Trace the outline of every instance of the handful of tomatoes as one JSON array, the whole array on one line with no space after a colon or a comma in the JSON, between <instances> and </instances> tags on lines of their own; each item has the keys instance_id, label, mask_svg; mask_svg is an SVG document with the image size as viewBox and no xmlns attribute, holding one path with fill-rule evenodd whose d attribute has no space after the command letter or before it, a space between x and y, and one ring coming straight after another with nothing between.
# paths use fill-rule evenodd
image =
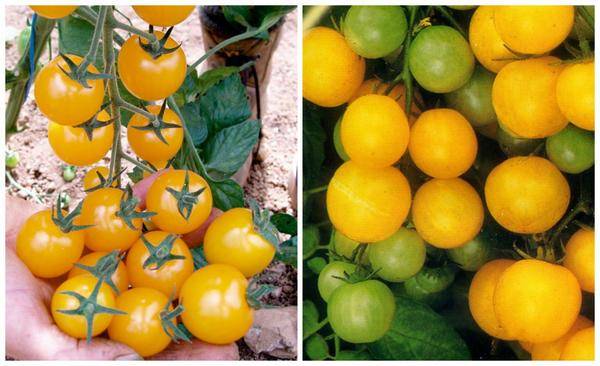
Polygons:
<instances>
[{"instance_id":1,"label":"handful of tomatoes","mask_svg":"<svg viewBox=\"0 0 600 366\"><path fill-rule=\"evenodd\" d=\"M328 322L335 336L347 343L340 348L366 357L381 358L376 342L410 343L422 338L435 339L435 334L404 335L394 320L399 297L408 298L427 305L442 314L461 306L452 295L460 282L468 284L465 324L474 319L478 331L500 340L518 341L533 359L594 359L594 315L581 303L593 301L594 275L593 180L594 150L594 106L593 7L555 6L481 6L477 7L407 6L353 6L333 9L333 24L309 28L303 38L303 98L314 128L334 139L322 149L339 155L304 161L320 172L334 172L305 183L309 199L326 189L326 217L331 225L318 224L320 228L308 240L316 241L322 233L330 234L327 256L306 255L308 271L317 274L317 292L325 303ZM327 341L317 342L314 335L305 344L310 358L338 358L339 342L333 355L315 349L328 349ZM467 344L471 353L487 355L480 349L475 344ZM323 219L317 209L305 221ZM305 149L312 149L317 140L305 144ZM312 187L322 182L328 184L322 189ZM463 323L455 328L464 336Z\"/></svg>"}]
</instances>

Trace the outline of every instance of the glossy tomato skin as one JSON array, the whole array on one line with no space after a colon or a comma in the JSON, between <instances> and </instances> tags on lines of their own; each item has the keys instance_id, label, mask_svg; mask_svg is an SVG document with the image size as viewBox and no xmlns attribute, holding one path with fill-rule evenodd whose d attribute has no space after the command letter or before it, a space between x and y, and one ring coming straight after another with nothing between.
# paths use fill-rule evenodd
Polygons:
<instances>
[{"instance_id":1,"label":"glossy tomato skin","mask_svg":"<svg viewBox=\"0 0 600 366\"><path fill-rule=\"evenodd\" d=\"M350 158L345 150L341 141L341 124L342 118L340 118L336 123L334 127L333 133L333 137L334 147L339 157L344 161L348 161Z\"/></svg>"},{"instance_id":2,"label":"glossy tomato skin","mask_svg":"<svg viewBox=\"0 0 600 366\"><path fill-rule=\"evenodd\" d=\"M516 59L516 55L506 48L496 29L494 22L494 13L496 6L479 6L472 15L469 27L469 42L473 52L478 61L487 69L492 72L497 73L506 65Z\"/></svg>"},{"instance_id":3,"label":"glossy tomato skin","mask_svg":"<svg viewBox=\"0 0 600 366\"><path fill-rule=\"evenodd\" d=\"M479 127L489 125L498 121L492 103L492 88L495 76L496 75L477 65L474 71L468 82L460 88L444 96L449 107L456 110L460 113L475 127Z\"/></svg>"},{"instance_id":4,"label":"glossy tomato skin","mask_svg":"<svg viewBox=\"0 0 600 366\"><path fill-rule=\"evenodd\" d=\"M121 315L117 316L112 320L108 329L109 338L115 341L120 342L132 348L142 357L148 357L158 353L165 349L171 342L171 338L163 329L161 322L161 312L166 309L172 310L172 305L169 304L169 298L161 292L155 289L154 288L134 288L123 293L116 298L116 308L127 313L126 315ZM171 321L175 326L178 320L174 319Z\"/></svg>"},{"instance_id":5,"label":"glossy tomato skin","mask_svg":"<svg viewBox=\"0 0 600 366\"><path fill-rule=\"evenodd\" d=\"M150 255L149 251L141 238L132 245L127 255L126 264L128 276L133 288L140 287L152 288L160 291L167 296L178 296L181 287L188 277L193 273L194 269L192 256L186 243L181 238L176 238L169 254L186 258L169 260L157 269L155 262L144 268L144 264ZM155 247L172 234L160 231L153 231L143 234L143 237Z\"/></svg>"},{"instance_id":6,"label":"glossy tomato skin","mask_svg":"<svg viewBox=\"0 0 600 366\"><path fill-rule=\"evenodd\" d=\"M139 114L134 114L129 121L127 128L127 138L130 146L137 156L144 160L152 162L163 161L167 161L177 154L183 142L183 133L182 123L177 114L170 109L165 109L163 117L163 121L170 124L174 124L179 126L179 128L164 128L160 132L166 142L161 141L154 130L141 130L135 127L146 127L151 123L147 118ZM161 107L157 105L147 106L147 111L155 115L159 114Z\"/></svg>"},{"instance_id":7,"label":"glossy tomato skin","mask_svg":"<svg viewBox=\"0 0 600 366\"><path fill-rule=\"evenodd\" d=\"M457 89L464 85L470 78L474 68L474 57L467 42L458 31L450 27L442 25L433 25L425 28L418 33L411 44L408 53L408 61L411 72L417 81L424 89L436 93L447 93Z\"/></svg>"},{"instance_id":8,"label":"glossy tomato skin","mask_svg":"<svg viewBox=\"0 0 600 366\"><path fill-rule=\"evenodd\" d=\"M97 187L101 184L101 180L98 176L99 173L107 181L110 175L109 168L103 166L99 166L91 169L86 173L83 179L83 186L84 190L88 190ZM111 187L118 187L118 183L116 180L112 183Z\"/></svg>"},{"instance_id":9,"label":"glossy tomato skin","mask_svg":"<svg viewBox=\"0 0 600 366\"><path fill-rule=\"evenodd\" d=\"M358 54L363 57L371 59L385 57L400 47L406 36L408 28L406 17L403 9L398 6L351 6L344 19L343 28L344 37L352 49Z\"/></svg>"},{"instance_id":10,"label":"glossy tomato skin","mask_svg":"<svg viewBox=\"0 0 600 366\"><path fill-rule=\"evenodd\" d=\"M327 264L321 271L318 278L318 287L319 293L322 299L327 302L335 290L346 283L345 281L339 278L345 278L345 274L351 275L356 269L356 265L351 263L339 261L334 261Z\"/></svg>"},{"instance_id":11,"label":"glossy tomato skin","mask_svg":"<svg viewBox=\"0 0 600 366\"><path fill-rule=\"evenodd\" d=\"M556 134L547 138L545 146L548 158L562 171L567 173L576 174L580 173L590 168L594 165L594 133L579 128L570 124Z\"/></svg>"},{"instance_id":12,"label":"glossy tomato skin","mask_svg":"<svg viewBox=\"0 0 600 366\"><path fill-rule=\"evenodd\" d=\"M161 27L168 27L176 25L187 19L194 9L194 6L168 5L157 6L149 5L134 5L133 8L137 15L145 21L150 24Z\"/></svg>"},{"instance_id":13,"label":"glossy tomato skin","mask_svg":"<svg viewBox=\"0 0 600 366\"><path fill-rule=\"evenodd\" d=\"M225 212L211 223L206 232L203 246L206 259L211 264L215 263L228 264L236 268L248 278L262 272L273 260L275 253L274 246L255 230L252 215L252 211L246 208L234 208Z\"/></svg>"},{"instance_id":14,"label":"glossy tomato skin","mask_svg":"<svg viewBox=\"0 0 600 366\"><path fill-rule=\"evenodd\" d=\"M204 189L191 209L191 213L187 220L178 210L177 199L166 188L171 188L177 191L181 191L185 182L186 170L178 170L172 169L159 176L153 183L149 189L146 199L146 204L147 210L156 213L150 220L161 230L177 234L182 234L190 232L200 227L207 219L212 209L212 197L211 190L207 182L199 175L191 171L186 171L189 175L189 192L195 192L201 189Z\"/></svg>"},{"instance_id":15,"label":"glossy tomato skin","mask_svg":"<svg viewBox=\"0 0 600 366\"><path fill-rule=\"evenodd\" d=\"M426 257L426 251L425 244L421 237L413 230L402 227L391 236L382 241L376 242L369 245L369 250L368 257L373 270L378 270L377 276L389 282L402 282L418 273L424 265Z\"/></svg>"},{"instance_id":16,"label":"glossy tomato skin","mask_svg":"<svg viewBox=\"0 0 600 366\"><path fill-rule=\"evenodd\" d=\"M129 281L126 268L123 262L119 261L117 268L111 277L112 282L113 282L121 294L129 288ZM103 257L110 254L107 252L92 252L85 255L79 259L77 263L88 266L93 267ZM75 266L68 272L68 278L77 277L75 276L90 274L89 272L81 268Z\"/></svg>"},{"instance_id":17,"label":"glossy tomato skin","mask_svg":"<svg viewBox=\"0 0 600 366\"><path fill-rule=\"evenodd\" d=\"M350 160L338 168L328 186L326 203L329 217L334 227L347 237L356 241L368 243L383 240L398 230L406 218L410 209L411 199L410 187L407 180L399 170L393 167L388 167L376 169L362 167Z\"/></svg>"},{"instance_id":18,"label":"glossy tomato skin","mask_svg":"<svg viewBox=\"0 0 600 366\"><path fill-rule=\"evenodd\" d=\"M50 121L48 125L48 140L54 152L60 159L69 164L79 166L89 165L95 163L104 157L111 148L113 144L114 136L114 127L112 124L94 129L91 141L88 137L84 129L79 127L67 126ZM101 111L97 117L99 121L106 121L111 118L107 112Z\"/></svg>"},{"instance_id":19,"label":"glossy tomato skin","mask_svg":"<svg viewBox=\"0 0 600 366\"><path fill-rule=\"evenodd\" d=\"M179 302L185 309L181 317L183 323L194 336L203 341L213 344L226 344L236 341L245 335L252 325L253 317L253 311L248 304L246 298L246 291L248 282L244 275L232 266L221 264L210 264L198 270L187 279L182 288Z\"/></svg>"},{"instance_id":20,"label":"glossy tomato skin","mask_svg":"<svg viewBox=\"0 0 600 366\"><path fill-rule=\"evenodd\" d=\"M566 66L559 76L556 85L556 94L558 105L563 115L572 123L581 128L592 131L595 129L595 105L594 101L595 91L595 65L594 61L587 61Z\"/></svg>"},{"instance_id":21,"label":"glossy tomato skin","mask_svg":"<svg viewBox=\"0 0 600 366\"><path fill-rule=\"evenodd\" d=\"M595 293L595 236L593 229L585 228L581 228L571 236L565 247L565 255L563 265L573 273L578 280L582 289L585 291Z\"/></svg>"},{"instance_id":22,"label":"glossy tomato skin","mask_svg":"<svg viewBox=\"0 0 600 366\"><path fill-rule=\"evenodd\" d=\"M61 229L52 221L52 210L44 210L34 214L27 219L21 228L17 237L16 244L16 248L17 254L35 276L43 278L50 278L57 277L69 271L81 256L84 246L84 235L83 231L72 231L68 233L63 233Z\"/></svg>"},{"instance_id":23,"label":"glossy tomato skin","mask_svg":"<svg viewBox=\"0 0 600 366\"><path fill-rule=\"evenodd\" d=\"M120 202L126 192L116 188L104 188L93 191L87 194L83 201L82 209L78 224L81 225L93 225L85 230L85 245L93 251L127 250L141 235L142 224L142 220L137 218L132 220L135 229L130 228L123 219L115 215L120 209Z\"/></svg>"},{"instance_id":24,"label":"glossy tomato skin","mask_svg":"<svg viewBox=\"0 0 600 366\"><path fill-rule=\"evenodd\" d=\"M595 327L592 326L581 330L572 335L565 345L561 354L561 360L584 360L591 361L595 359Z\"/></svg>"},{"instance_id":25,"label":"glossy tomato skin","mask_svg":"<svg viewBox=\"0 0 600 366\"><path fill-rule=\"evenodd\" d=\"M380 281L374 280L369 280L353 284L345 284L337 288L330 296L327 308L327 314L331 327L338 336L345 341L352 343L366 343L373 342L383 337L390 327L396 308L394 297L390 289Z\"/></svg>"},{"instance_id":26,"label":"glossy tomato skin","mask_svg":"<svg viewBox=\"0 0 600 366\"><path fill-rule=\"evenodd\" d=\"M33 6L29 6L34 12L43 17L49 19L59 19L67 16L74 12L78 7L78 6L55 5L51 6L39 6L41 5Z\"/></svg>"},{"instance_id":27,"label":"glossy tomato skin","mask_svg":"<svg viewBox=\"0 0 600 366\"><path fill-rule=\"evenodd\" d=\"M102 80L88 80L89 88L85 87L65 74L59 67L67 71L71 71L66 62L59 55L42 68L36 77L34 92L37 105L41 112L50 120L60 124L70 126L82 123L92 118L99 110L102 104L104 96L104 84ZM82 62L82 57L69 54L65 55L78 65ZM87 69L91 73L99 73L94 65L90 64Z\"/></svg>"},{"instance_id":28,"label":"glossy tomato skin","mask_svg":"<svg viewBox=\"0 0 600 366\"><path fill-rule=\"evenodd\" d=\"M175 51L170 53L161 55L155 59L140 46L140 37L136 35L132 35L121 47L117 60L118 70L121 80L125 86L134 96L147 101L161 100L171 95L180 87L183 82L187 68L185 53L181 47ZM168 49L173 48L177 46L176 41L169 37L164 46ZM159 40L165 35L159 31L155 31L154 33Z\"/></svg>"},{"instance_id":29,"label":"glossy tomato skin","mask_svg":"<svg viewBox=\"0 0 600 366\"><path fill-rule=\"evenodd\" d=\"M61 293L67 291L73 291L85 297L89 297L97 283L97 279L91 275L81 275L65 280L56 290L51 301L51 311L54 321L61 331L74 338L85 339L87 334L87 324L85 318L80 315L74 315L64 314L58 311L76 309L80 306L80 302L75 297ZM98 335L106 330L114 316L120 316L104 313L94 314L93 321L92 337ZM100 287L97 298L97 303L105 307L114 308L115 304L115 298L113 293L109 286L104 283Z\"/></svg>"},{"instance_id":30,"label":"glossy tomato skin","mask_svg":"<svg viewBox=\"0 0 600 366\"><path fill-rule=\"evenodd\" d=\"M560 360L567 341L575 334L579 331L586 328L591 327L595 324L592 321L585 317L579 315L573 325L566 334L557 340L552 342L532 344L530 352L533 360Z\"/></svg>"}]
</instances>

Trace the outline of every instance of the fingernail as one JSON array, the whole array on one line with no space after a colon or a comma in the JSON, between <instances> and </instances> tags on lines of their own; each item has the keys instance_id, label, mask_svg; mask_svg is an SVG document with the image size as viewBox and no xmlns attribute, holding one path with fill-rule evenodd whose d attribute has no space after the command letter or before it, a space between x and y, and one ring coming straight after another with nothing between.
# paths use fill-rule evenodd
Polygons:
<instances>
[{"instance_id":1,"label":"fingernail","mask_svg":"<svg viewBox=\"0 0 600 366\"><path fill-rule=\"evenodd\" d=\"M132 354L128 354L117 356L114 360L120 361L139 360L143 360L143 358L139 355L136 353L130 353Z\"/></svg>"}]
</instances>

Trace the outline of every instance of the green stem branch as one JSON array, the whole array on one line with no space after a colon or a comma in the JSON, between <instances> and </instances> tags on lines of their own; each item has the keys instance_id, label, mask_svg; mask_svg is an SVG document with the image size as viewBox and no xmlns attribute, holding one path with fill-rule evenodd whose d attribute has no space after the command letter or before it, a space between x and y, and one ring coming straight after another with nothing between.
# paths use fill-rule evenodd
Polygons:
<instances>
[{"instance_id":1,"label":"green stem branch","mask_svg":"<svg viewBox=\"0 0 600 366\"><path fill-rule=\"evenodd\" d=\"M109 6L101 6L98 15L95 25L94 31L91 42L88 52L81 63L78 68L78 72L86 71L88 66L89 65L96 61L97 54L99 47L100 41L103 34L104 26L106 21L106 17L108 10ZM110 43L112 47L112 39Z\"/></svg>"}]
</instances>

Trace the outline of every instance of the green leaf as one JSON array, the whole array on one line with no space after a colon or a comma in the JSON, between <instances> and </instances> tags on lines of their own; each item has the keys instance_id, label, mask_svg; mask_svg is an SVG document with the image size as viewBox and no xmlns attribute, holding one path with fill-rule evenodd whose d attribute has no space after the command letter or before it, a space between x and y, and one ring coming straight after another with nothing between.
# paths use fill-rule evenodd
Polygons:
<instances>
[{"instance_id":1,"label":"green leaf","mask_svg":"<svg viewBox=\"0 0 600 366\"><path fill-rule=\"evenodd\" d=\"M297 253L298 249L297 244L297 237L295 236L280 244L279 250L275 255L275 259L292 266L295 268L297 265Z\"/></svg>"},{"instance_id":2,"label":"green leaf","mask_svg":"<svg viewBox=\"0 0 600 366\"><path fill-rule=\"evenodd\" d=\"M84 57L89 50L94 31L94 26L85 20L74 16L68 16L58 21L59 41L59 51L64 54L73 54ZM94 64L99 70L103 70L102 45L102 40L99 46L99 51L96 56Z\"/></svg>"},{"instance_id":3,"label":"green leaf","mask_svg":"<svg viewBox=\"0 0 600 366\"><path fill-rule=\"evenodd\" d=\"M144 171L140 168L137 166L135 166L132 170L132 171L127 173L128 176L132 182L132 183L136 183L140 181L144 178L143 175Z\"/></svg>"},{"instance_id":4,"label":"green leaf","mask_svg":"<svg viewBox=\"0 0 600 366\"><path fill-rule=\"evenodd\" d=\"M244 207L244 195L243 190L240 185L231 179L227 179L223 181L215 181L208 179L212 194L214 206L221 210L226 211L235 207Z\"/></svg>"},{"instance_id":5,"label":"green leaf","mask_svg":"<svg viewBox=\"0 0 600 366\"><path fill-rule=\"evenodd\" d=\"M236 23L248 29L252 28L251 21L252 16L250 10L250 6L222 6L223 15L229 23L234 24Z\"/></svg>"},{"instance_id":6,"label":"green leaf","mask_svg":"<svg viewBox=\"0 0 600 366\"><path fill-rule=\"evenodd\" d=\"M309 359L314 360L323 360L329 357L329 348L327 343L323 337L319 334L314 334L305 341L304 348L307 355Z\"/></svg>"},{"instance_id":7,"label":"green leaf","mask_svg":"<svg viewBox=\"0 0 600 366\"><path fill-rule=\"evenodd\" d=\"M317 256L310 259L306 262L307 267L315 274L318 275L321 271L327 264L327 261L322 257Z\"/></svg>"},{"instance_id":8,"label":"green leaf","mask_svg":"<svg viewBox=\"0 0 600 366\"><path fill-rule=\"evenodd\" d=\"M375 359L386 360L461 360L470 358L470 353L464 341L453 328L449 326L444 318L427 306L401 296L396 298L397 309L390 329L382 339L368 345L369 350Z\"/></svg>"},{"instance_id":9,"label":"green leaf","mask_svg":"<svg viewBox=\"0 0 600 366\"><path fill-rule=\"evenodd\" d=\"M325 156L325 148L326 134L322 127L319 115L315 107L305 102L303 110L303 170L304 188L310 188L318 180L322 173L322 167Z\"/></svg>"},{"instance_id":10,"label":"green leaf","mask_svg":"<svg viewBox=\"0 0 600 366\"><path fill-rule=\"evenodd\" d=\"M5 69L5 90L9 90L13 88L15 84L22 81L24 82L25 80L24 78L17 76L13 70L11 70Z\"/></svg>"},{"instance_id":11,"label":"green leaf","mask_svg":"<svg viewBox=\"0 0 600 366\"><path fill-rule=\"evenodd\" d=\"M194 146L200 146L206 139L208 135L208 127L206 121L201 116L200 108L201 108L200 103L195 102L191 102L184 105L180 110L182 114L185 121L187 127L191 135Z\"/></svg>"},{"instance_id":12,"label":"green leaf","mask_svg":"<svg viewBox=\"0 0 600 366\"><path fill-rule=\"evenodd\" d=\"M294 236L297 235L297 221L295 217L289 214L283 213L277 213L271 216L271 221L275 226L279 232L287 234Z\"/></svg>"},{"instance_id":13,"label":"green leaf","mask_svg":"<svg viewBox=\"0 0 600 366\"><path fill-rule=\"evenodd\" d=\"M187 103L192 102L196 100L200 94L198 88L198 83L199 79L196 70L191 70L193 71L186 75L184 81L177 91L173 95L176 103L180 108Z\"/></svg>"},{"instance_id":14,"label":"green leaf","mask_svg":"<svg viewBox=\"0 0 600 366\"><path fill-rule=\"evenodd\" d=\"M260 129L260 122L256 120L248 120L248 121L225 128L210 137L204 146L203 155L203 159L208 174L217 179L222 179L232 176L243 165L252 149L258 141Z\"/></svg>"},{"instance_id":15,"label":"green leaf","mask_svg":"<svg viewBox=\"0 0 600 366\"><path fill-rule=\"evenodd\" d=\"M195 247L190 250L191 252L194 265L194 269L197 270L208 265L208 263L205 257L203 250L203 245L198 245L200 246Z\"/></svg>"}]
</instances>

